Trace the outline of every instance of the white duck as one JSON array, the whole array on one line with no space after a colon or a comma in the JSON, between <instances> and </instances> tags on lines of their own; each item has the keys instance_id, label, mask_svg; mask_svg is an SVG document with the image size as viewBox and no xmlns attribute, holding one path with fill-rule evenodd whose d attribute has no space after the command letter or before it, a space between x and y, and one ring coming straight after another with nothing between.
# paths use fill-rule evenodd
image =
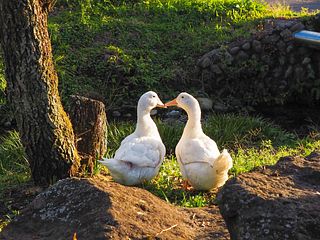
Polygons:
<instances>
[{"instance_id":1,"label":"white duck","mask_svg":"<svg viewBox=\"0 0 320 240\"><path fill-rule=\"evenodd\" d=\"M143 94L138 101L137 114L137 122L135 131L121 142L121 145L115 154L114 158L108 159L104 159L100 162L108 168L114 180L119 183L126 185L136 185L142 183L143 181L150 180L158 174L161 164L164 159L165 153L166 151L161 139L156 125L149 114L151 110L156 107L165 107L155 92L150 91Z\"/></svg>"},{"instance_id":2,"label":"white duck","mask_svg":"<svg viewBox=\"0 0 320 240\"><path fill-rule=\"evenodd\" d=\"M210 190L210 189L222 186L228 178L228 171L232 166L232 159L227 150L225 148L220 155L220 153L216 143L203 133L201 122L201 111L199 103L194 97L187 93L180 93L177 98L165 104L167 106L177 106L185 110L188 116L188 120L183 132L183 134L176 148L176 154L180 169L183 177L188 180L193 187L198 190Z\"/></svg>"}]
</instances>

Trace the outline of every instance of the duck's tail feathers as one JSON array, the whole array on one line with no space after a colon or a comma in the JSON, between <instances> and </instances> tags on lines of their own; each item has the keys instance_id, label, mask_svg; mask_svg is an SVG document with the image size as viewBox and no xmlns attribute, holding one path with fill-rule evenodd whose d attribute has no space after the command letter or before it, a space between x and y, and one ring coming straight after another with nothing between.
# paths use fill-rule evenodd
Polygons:
<instances>
[{"instance_id":1,"label":"duck's tail feathers","mask_svg":"<svg viewBox=\"0 0 320 240\"><path fill-rule=\"evenodd\" d=\"M217 159L214 162L214 168L216 172L216 174L220 174L226 172L230 169L231 169L233 165L231 156L230 155L226 149L224 149Z\"/></svg>"},{"instance_id":2,"label":"duck's tail feathers","mask_svg":"<svg viewBox=\"0 0 320 240\"><path fill-rule=\"evenodd\" d=\"M107 159L109 158L104 158L101 160L99 160L97 161L107 167L109 167L114 161L114 159L113 158Z\"/></svg>"},{"instance_id":3,"label":"duck's tail feathers","mask_svg":"<svg viewBox=\"0 0 320 240\"><path fill-rule=\"evenodd\" d=\"M124 161L119 160L112 158L109 159L105 158L102 160L98 160L98 162L99 162L108 168L108 170L112 173L122 173L127 170L131 167L129 163Z\"/></svg>"},{"instance_id":4,"label":"duck's tail feathers","mask_svg":"<svg viewBox=\"0 0 320 240\"><path fill-rule=\"evenodd\" d=\"M232 159L230 155L226 149L224 149L217 159L213 162L213 169L215 176L215 182L214 187L219 187L223 186L228 179L228 170L232 168Z\"/></svg>"}]
</instances>

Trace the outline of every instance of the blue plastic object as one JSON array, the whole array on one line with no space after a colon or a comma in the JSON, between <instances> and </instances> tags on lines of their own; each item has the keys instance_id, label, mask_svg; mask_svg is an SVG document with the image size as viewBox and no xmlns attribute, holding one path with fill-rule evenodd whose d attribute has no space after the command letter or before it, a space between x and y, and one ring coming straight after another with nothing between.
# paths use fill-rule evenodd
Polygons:
<instances>
[{"instance_id":1,"label":"blue plastic object","mask_svg":"<svg viewBox=\"0 0 320 240\"><path fill-rule=\"evenodd\" d=\"M320 33L318 32L316 32L304 30L298 32L293 35L294 39L300 42L301 42L312 45L316 46L320 46Z\"/></svg>"}]
</instances>

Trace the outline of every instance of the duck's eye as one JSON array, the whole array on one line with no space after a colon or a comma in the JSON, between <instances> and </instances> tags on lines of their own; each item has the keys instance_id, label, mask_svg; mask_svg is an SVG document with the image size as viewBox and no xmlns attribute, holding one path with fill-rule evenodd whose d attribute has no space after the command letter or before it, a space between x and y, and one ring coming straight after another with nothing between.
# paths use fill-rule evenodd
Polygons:
<instances>
[{"instance_id":1,"label":"duck's eye","mask_svg":"<svg viewBox=\"0 0 320 240\"><path fill-rule=\"evenodd\" d=\"M184 96L181 96L181 98L184 98Z\"/></svg>"},{"instance_id":2,"label":"duck's eye","mask_svg":"<svg viewBox=\"0 0 320 240\"><path fill-rule=\"evenodd\" d=\"M154 98L157 97L153 95L152 97Z\"/></svg>"}]
</instances>

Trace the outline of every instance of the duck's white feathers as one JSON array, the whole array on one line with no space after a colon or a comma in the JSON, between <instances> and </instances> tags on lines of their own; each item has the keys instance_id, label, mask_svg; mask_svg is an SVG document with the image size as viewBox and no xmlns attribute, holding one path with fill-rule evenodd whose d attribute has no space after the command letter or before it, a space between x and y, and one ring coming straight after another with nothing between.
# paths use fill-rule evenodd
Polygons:
<instances>
[{"instance_id":1,"label":"duck's white feathers","mask_svg":"<svg viewBox=\"0 0 320 240\"><path fill-rule=\"evenodd\" d=\"M203 134L203 136L201 136L194 138L181 138L176 148L176 153L178 158L180 158L182 163L184 164L188 164L197 161L202 162L206 162L211 163L211 159L217 158L220 154L220 153L216 144L212 139Z\"/></svg>"},{"instance_id":2,"label":"duck's white feathers","mask_svg":"<svg viewBox=\"0 0 320 240\"><path fill-rule=\"evenodd\" d=\"M104 159L100 162L106 166L109 170L111 175L116 182L127 185L136 185L141 183L146 180L150 180L158 174L160 167L165 155L165 147L162 142L156 125L150 116L150 112L152 108L156 107L156 105L164 105L155 93L150 91L141 96L138 103L137 114L137 125L135 131L124 139L112 159Z\"/></svg>"},{"instance_id":3,"label":"duck's white feathers","mask_svg":"<svg viewBox=\"0 0 320 240\"><path fill-rule=\"evenodd\" d=\"M195 189L200 190L210 190L210 189L222 186L228 178L228 171L232 166L232 159L226 149L223 150L221 155L216 144L213 140L208 137L204 135L204 136L196 138L190 139L186 139L182 138L177 146L176 151L177 159L179 163L180 169L183 177L188 180Z\"/></svg>"},{"instance_id":4,"label":"duck's white feathers","mask_svg":"<svg viewBox=\"0 0 320 240\"><path fill-rule=\"evenodd\" d=\"M136 185L141 183L144 181L148 181L157 175L160 167L165 155L165 147L160 139L152 137L138 137L133 134L125 138L122 142L120 148L116 152L114 158L110 159L104 159L104 161L99 161L103 164L108 168L114 180L122 184L129 185Z\"/></svg>"},{"instance_id":5,"label":"duck's white feathers","mask_svg":"<svg viewBox=\"0 0 320 240\"><path fill-rule=\"evenodd\" d=\"M157 167L161 163L164 158L165 152L165 148L161 140L153 137L136 137L130 135L122 141L120 148L115 153L114 159L130 162L132 165L140 167Z\"/></svg>"},{"instance_id":6,"label":"duck's white feathers","mask_svg":"<svg viewBox=\"0 0 320 240\"><path fill-rule=\"evenodd\" d=\"M227 150L224 149L221 154L215 141L204 134L201 125L201 112L199 104L197 100L189 94L185 93L181 93L176 99L178 106L183 108L188 113L188 121L186 125L182 136L176 148L176 154L180 169L183 177L188 180L195 189L200 190L210 190L210 189L222 186L228 178L228 171L232 166L232 159Z\"/></svg>"}]
</instances>

